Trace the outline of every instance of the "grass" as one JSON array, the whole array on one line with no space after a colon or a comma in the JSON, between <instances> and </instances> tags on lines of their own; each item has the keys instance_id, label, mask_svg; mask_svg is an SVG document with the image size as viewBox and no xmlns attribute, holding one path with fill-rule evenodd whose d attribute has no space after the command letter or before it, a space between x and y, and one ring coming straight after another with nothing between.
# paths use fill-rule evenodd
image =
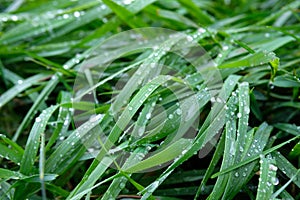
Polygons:
<instances>
[{"instance_id":1,"label":"grass","mask_svg":"<svg viewBox=\"0 0 300 200\"><path fill-rule=\"evenodd\" d=\"M300 199L300 179L299 166L300 145L299 141L300 129L299 119L300 115L299 93L300 81L300 34L300 1L209 1L187 0L168 1L156 0L127 0L27 1L3 0L0 6L0 111L0 189L0 199L159 199L163 200L186 199Z\"/></svg>"}]
</instances>

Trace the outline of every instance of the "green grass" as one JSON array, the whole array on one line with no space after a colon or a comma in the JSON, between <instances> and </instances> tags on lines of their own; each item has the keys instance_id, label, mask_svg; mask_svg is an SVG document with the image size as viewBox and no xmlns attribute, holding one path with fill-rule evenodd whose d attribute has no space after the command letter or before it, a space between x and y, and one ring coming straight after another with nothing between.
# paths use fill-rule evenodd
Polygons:
<instances>
[{"instance_id":1,"label":"green grass","mask_svg":"<svg viewBox=\"0 0 300 200\"><path fill-rule=\"evenodd\" d=\"M300 142L300 90L300 1L263 1L149 0L81 0L73 1L57 0L51 1L33 0L1 0L0 8L0 199L159 199L163 200L188 199L300 199Z\"/></svg>"}]
</instances>

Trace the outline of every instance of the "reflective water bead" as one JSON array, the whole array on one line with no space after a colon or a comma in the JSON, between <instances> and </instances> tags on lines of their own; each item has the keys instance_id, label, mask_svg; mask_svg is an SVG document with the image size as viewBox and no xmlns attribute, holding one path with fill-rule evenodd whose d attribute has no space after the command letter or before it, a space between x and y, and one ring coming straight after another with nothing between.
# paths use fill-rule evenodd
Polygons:
<instances>
[{"instance_id":1,"label":"reflective water bead","mask_svg":"<svg viewBox=\"0 0 300 200\"><path fill-rule=\"evenodd\" d=\"M38 117L34 120L37 122L41 122L41 118L39 117Z\"/></svg>"},{"instance_id":2,"label":"reflective water bead","mask_svg":"<svg viewBox=\"0 0 300 200\"><path fill-rule=\"evenodd\" d=\"M229 49L229 47L227 46L223 46L222 49L223 50L225 51Z\"/></svg>"},{"instance_id":3,"label":"reflective water bead","mask_svg":"<svg viewBox=\"0 0 300 200\"><path fill-rule=\"evenodd\" d=\"M148 121L151 117L151 113L147 113L146 115L146 119L148 119Z\"/></svg>"},{"instance_id":4,"label":"reflective water bead","mask_svg":"<svg viewBox=\"0 0 300 200\"><path fill-rule=\"evenodd\" d=\"M77 18L80 17L81 13L79 11L75 11L73 15Z\"/></svg>"},{"instance_id":5,"label":"reflective water bead","mask_svg":"<svg viewBox=\"0 0 300 200\"><path fill-rule=\"evenodd\" d=\"M237 115L238 118L241 118L242 116L241 112L240 114L239 112Z\"/></svg>"}]
</instances>

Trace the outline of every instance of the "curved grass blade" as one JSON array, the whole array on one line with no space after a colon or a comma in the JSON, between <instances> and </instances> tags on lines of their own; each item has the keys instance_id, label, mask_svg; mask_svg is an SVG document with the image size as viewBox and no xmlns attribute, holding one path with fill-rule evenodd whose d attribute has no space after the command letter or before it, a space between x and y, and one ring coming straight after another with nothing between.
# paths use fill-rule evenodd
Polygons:
<instances>
[{"instance_id":1,"label":"curved grass blade","mask_svg":"<svg viewBox=\"0 0 300 200\"><path fill-rule=\"evenodd\" d=\"M272 61L277 58L274 53L271 52L269 53L262 51L252 54L236 61L233 61L222 64L219 66L217 66L221 69L226 68L234 68L243 66L244 67L251 67L268 63Z\"/></svg>"},{"instance_id":2,"label":"curved grass blade","mask_svg":"<svg viewBox=\"0 0 300 200\"><path fill-rule=\"evenodd\" d=\"M15 97L22 92L29 88L48 77L50 76L46 74L38 74L31 77L30 77L23 81L22 79L18 80L18 84L14 86L0 96L0 108L4 106L4 105Z\"/></svg>"},{"instance_id":3,"label":"curved grass blade","mask_svg":"<svg viewBox=\"0 0 300 200\"><path fill-rule=\"evenodd\" d=\"M58 107L59 106L52 106L43 111L35 120L35 122L30 132L29 136L27 140L26 146L22 160L20 166L20 172L26 175L28 175L32 174L32 170L37 154L38 149L40 142L40 137L42 133L44 133L47 124L50 118Z\"/></svg>"},{"instance_id":4,"label":"curved grass blade","mask_svg":"<svg viewBox=\"0 0 300 200\"><path fill-rule=\"evenodd\" d=\"M182 138L177 141L169 146L165 149L146 159L134 165L128 167L122 170L122 171L132 173L140 172L147 169L160 165L174 159L175 158L182 154L184 154L185 150L186 149L190 146L191 142L191 140Z\"/></svg>"},{"instance_id":5,"label":"curved grass blade","mask_svg":"<svg viewBox=\"0 0 300 200\"><path fill-rule=\"evenodd\" d=\"M30 109L27 113L22 122L18 128L15 134L14 133L13 141L17 141L17 140L21 133L28 125L32 119L35 113L39 107L44 101L48 96L54 89L58 83L58 79L56 76L56 75L51 76L56 78L50 80L34 102Z\"/></svg>"}]
</instances>

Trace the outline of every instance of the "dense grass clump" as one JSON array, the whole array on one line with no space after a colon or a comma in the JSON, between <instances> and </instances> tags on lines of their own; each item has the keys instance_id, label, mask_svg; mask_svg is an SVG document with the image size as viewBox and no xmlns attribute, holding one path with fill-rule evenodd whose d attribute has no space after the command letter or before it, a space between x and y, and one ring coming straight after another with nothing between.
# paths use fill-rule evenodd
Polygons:
<instances>
[{"instance_id":1,"label":"dense grass clump","mask_svg":"<svg viewBox=\"0 0 300 200\"><path fill-rule=\"evenodd\" d=\"M299 141L300 131L300 78L300 1L281 1L277 0L257 1L219 0L215 1L185 0L76 0L72 1L58 0L49 1L37 0L2 0L0 4L0 157L0 199L160 199L164 200L181 199L266 199L300 199L300 145Z\"/></svg>"}]
</instances>

